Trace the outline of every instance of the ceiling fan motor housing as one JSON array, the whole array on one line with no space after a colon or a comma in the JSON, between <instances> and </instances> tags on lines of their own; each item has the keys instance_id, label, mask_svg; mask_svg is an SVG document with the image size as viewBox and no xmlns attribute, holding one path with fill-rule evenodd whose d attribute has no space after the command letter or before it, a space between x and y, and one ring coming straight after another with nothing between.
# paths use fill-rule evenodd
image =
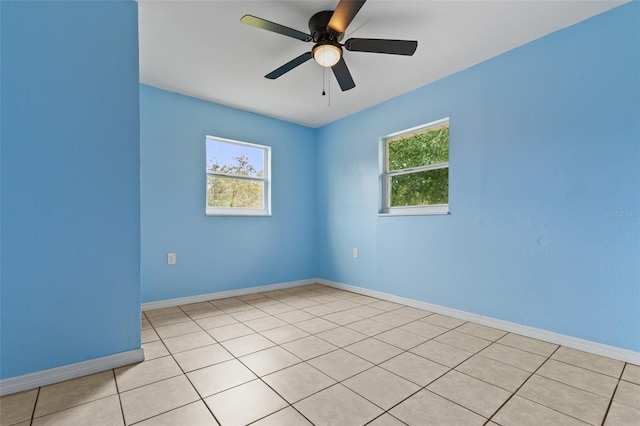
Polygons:
<instances>
[{"instance_id":1,"label":"ceiling fan motor housing","mask_svg":"<svg viewBox=\"0 0 640 426\"><path fill-rule=\"evenodd\" d=\"M343 35L332 34L328 29L328 24L335 11L321 11L312 16L309 21L309 28L313 41L317 43L325 41L339 42Z\"/></svg>"}]
</instances>

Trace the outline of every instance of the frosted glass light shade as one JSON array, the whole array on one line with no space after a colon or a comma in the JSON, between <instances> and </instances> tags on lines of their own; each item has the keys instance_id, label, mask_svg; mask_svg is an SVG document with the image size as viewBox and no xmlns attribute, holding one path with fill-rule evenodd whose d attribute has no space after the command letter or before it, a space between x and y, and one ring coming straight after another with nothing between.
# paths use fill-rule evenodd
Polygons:
<instances>
[{"instance_id":1,"label":"frosted glass light shade","mask_svg":"<svg viewBox=\"0 0 640 426\"><path fill-rule=\"evenodd\" d=\"M315 46L312 53L315 61L320 65L324 67L331 67L337 63L340 59L342 54L340 47L332 44L320 44Z\"/></svg>"}]
</instances>

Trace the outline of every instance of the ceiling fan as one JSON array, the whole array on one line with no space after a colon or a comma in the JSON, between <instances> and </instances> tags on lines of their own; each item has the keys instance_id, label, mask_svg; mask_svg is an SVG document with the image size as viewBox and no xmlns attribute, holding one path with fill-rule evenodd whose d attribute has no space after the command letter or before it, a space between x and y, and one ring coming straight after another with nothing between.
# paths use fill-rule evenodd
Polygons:
<instances>
[{"instance_id":1,"label":"ceiling fan","mask_svg":"<svg viewBox=\"0 0 640 426\"><path fill-rule=\"evenodd\" d=\"M412 56L417 48L417 41L384 39L356 38L347 39L344 45L340 43L347 28L366 1L341 0L334 11L322 11L315 14L309 20L309 28L311 35L252 15L246 15L241 18L240 22L247 25L274 32L306 42L314 42L315 44L310 52L306 52L264 76L269 79L275 79L292 70L312 58L322 66L331 68L342 91L354 88L355 84L343 57L343 47L349 51L391 54Z\"/></svg>"}]
</instances>

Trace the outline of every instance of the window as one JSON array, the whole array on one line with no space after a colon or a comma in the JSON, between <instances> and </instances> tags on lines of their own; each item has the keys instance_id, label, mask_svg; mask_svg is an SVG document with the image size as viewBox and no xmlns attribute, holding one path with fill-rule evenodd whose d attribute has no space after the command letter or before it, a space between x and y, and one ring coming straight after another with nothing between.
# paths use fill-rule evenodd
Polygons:
<instances>
[{"instance_id":1,"label":"window","mask_svg":"<svg viewBox=\"0 0 640 426\"><path fill-rule=\"evenodd\" d=\"M206 137L206 215L241 215L270 216L270 147L225 139L211 136Z\"/></svg>"},{"instance_id":2,"label":"window","mask_svg":"<svg viewBox=\"0 0 640 426\"><path fill-rule=\"evenodd\" d=\"M381 173L382 181L382 214L401 215L448 214L449 146L449 119L447 118L389 135L381 139L382 161Z\"/></svg>"}]
</instances>

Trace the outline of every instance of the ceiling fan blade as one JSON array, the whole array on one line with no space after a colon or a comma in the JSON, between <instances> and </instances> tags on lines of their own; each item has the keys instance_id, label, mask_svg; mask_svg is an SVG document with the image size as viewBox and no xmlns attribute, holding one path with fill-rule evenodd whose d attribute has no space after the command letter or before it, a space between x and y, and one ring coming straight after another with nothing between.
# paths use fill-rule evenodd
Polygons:
<instances>
[{"instance_id":1,"label":"ceiling fan blade","mask_svg":"<svg viewBox=\"0 0 640 426\"><path fill-rule=\"evenodd\" d=\"M344 60L344 58L340 58L339 62L335 65L331 67L342 91L346 91L351 89L355 87L355 84L353 80L350 72Z\"/></svg>"},{"instance_id":2,"label":"ceiling fan blade","mask_svg":"<svg viewBox=\"0 0 640 426\"><path fill-rule=\"evenodd\" d=\"M355 1L351 0L341 0L337 6L327 26L328 29L338 35L343 35L349 25L360 9L365 4L366 0Z\"/></svg>"},{"instance_id":3,"label":"ceiling fan blade","mask_svg":"<svg viewBox=\"0 0 640 426\"><path fill-rule=\"evenodd\" d=\"M278 68L265 76L265 78L272 79L276 79L286 73L312 58L311 52L306 52Z\"/></svg>"},{"instance_id":4,"label":"ceiling fan blade","mask_svg":"<svg viewBox=\"0 0 640 426\"><path fill-rule=\"evenodd\" d=\"M240 20L241 23L258 28L270 31L294 38L306 42L313 40L311 36L305 33L267 20L250 15L244 15Z\"/></svg>"},{"instance_id":5,"label":"ceiling fan blade","mask_svg":"<svg viewBox=\"0 0 640 426\"><path fill-rule=\"evenodd\" d=\"M390 54L405 55L412 56L417 48L418 42L416 41L402 40L378 39L373 39L353 38L346 41L345 48L350 51L368 52Z\"/></svg>"}]
</instances>

